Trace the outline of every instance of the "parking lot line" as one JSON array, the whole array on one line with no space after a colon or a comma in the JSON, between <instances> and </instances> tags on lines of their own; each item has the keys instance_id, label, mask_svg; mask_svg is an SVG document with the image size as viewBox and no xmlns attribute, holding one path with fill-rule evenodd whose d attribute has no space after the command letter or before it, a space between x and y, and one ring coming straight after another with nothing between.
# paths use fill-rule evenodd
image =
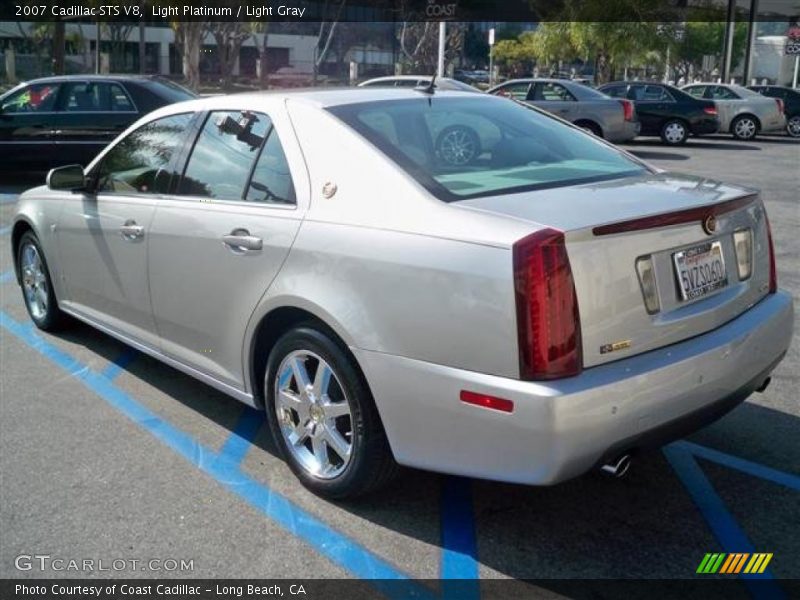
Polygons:
<instances>
[{"instance_id":1,"label":"parking lot line","mask_svg":"<svg viewBox=\"0 0 800 600\"><path fill-rule=\"evenodd\" d=\"M233 430L231 432L220 450L220 454L224 456L231 462L238 465L243 461L248 451L251 447L261 427L265 422L264 412L248 407L243 407L242 411Z\"/></svg>"},{"instance_id":2,"label":"parking lot line","mask_svg":"<svg viewBox=\"0 0 800 600\"><path fill-rule=\"evenodd\" d=\"M110 405L195 466L289 532L302 540L334 563L357 577L370 580L377 589L391 598L405 598L411 595L422 600L433 600L437 596L426 587L410 580L408 575L374 554L357 542L332 528L270 488L248 476L223 455L215 453L140 404L106 378L50 343L34 331L33 325L18 322L0 309L0 326L78 380ZM391 585L390 580L406 581L406 585Z\"/></svg>"},{"instance_id":3,"label":"parking lot line","mask_svg":"<svg viewBox=\"0 0 800 600\"><path fill-rule=\"evenodd\" d=\"M718 541L727 553L756 553L755 549L707 478L689 450L678 444L671 444L663 448L663 452ZM763 598L772 600L786 597L774 578L770 570L762 574L740 574L752 597L758 600Z\"/></svg>"},{"instance_id":4,"label":"parking lot line","mask_svg":"<svg viewBox=\"0 0 800 600\"><path fill-rule=\"evenodd\" d=\"M473 510L472 486L470 480L457 477L449 477L444 481L441 500L441 526L442 548L440 574L444 596L448 598L453 598L474 600L480 597L479 579L477 556L477 546ZM449 580L473 580L469 583L461 582L454 586Z\"/></svg>"},{"instance_id":5,"label":"parking lot line","mask_svg":"<svg viewBox=\"0 0 800 600\"><path fill-rule=\"evenodd\" d=\"M740 471L752 476L785 486L796 491L800 491L800 477L787 473L756 463L710 448L686 441L679 441L674 444L686 449L694 455Z\"/></svg>"}]
</instances>

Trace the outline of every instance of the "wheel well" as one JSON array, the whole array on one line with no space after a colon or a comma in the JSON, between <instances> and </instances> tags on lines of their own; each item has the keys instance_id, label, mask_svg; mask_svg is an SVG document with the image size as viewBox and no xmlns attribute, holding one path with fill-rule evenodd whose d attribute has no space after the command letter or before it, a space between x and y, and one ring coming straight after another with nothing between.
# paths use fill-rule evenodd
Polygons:
<instances>
[{"instance_id":1,"label":"wheel well","mask_svg":"<svg viewBox=\"0 0 800 600\"><path fill-rule=\"evenodd\" d=\"M346 344L336 332L321 319L312 313L296 307L280 307L272 311L263 317L256 329L253 338L249 361L252 392L257 405L263 407L265 402L262 385L265 376L267 360L271 351L275 344L282 335L294 327L303 323L312 324L320 328L335 341L352 360L359 374L363 377L363 372Z\"/></svg>"},{"instance_id":2,"label":"wheel well","mask_svg":"<svg viewBox=\"0 0 800 600\"><path fill-rule=\"evenodd\" d=\"M575 120L574 124L580 127L585 127L596 130L599 133L600 137L603 137L603 130L601 126L596 122L590 119L580 119L576 121Z\"/></svg>"},{"instance_id":3,"label":"wheel well","mask_svg":"<svg viewBox=\"0 0 800 600\"><path fill-rule=\"evenodd\" d=\"M11 239L12 246L13 268L18 281L19 280L18 265L18 248L21 237L28 231L34 231L30 224L25 221L18 221L13 227Z\"/></svg>"}]
</instances>

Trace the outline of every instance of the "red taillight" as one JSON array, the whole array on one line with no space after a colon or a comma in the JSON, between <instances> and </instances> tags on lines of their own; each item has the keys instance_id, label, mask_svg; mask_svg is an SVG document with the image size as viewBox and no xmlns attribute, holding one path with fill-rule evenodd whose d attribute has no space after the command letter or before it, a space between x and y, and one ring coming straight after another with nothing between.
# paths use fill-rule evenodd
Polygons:
<instances>
[{"instance_id":1,"label":"red taillight","mask_svg":"<svg viewBox=\"0 0 800 600\"><path fill-rule=\"evenodd\" d=\"M775 255L774 246L769 220L765 212L765 217L769 251L769 293L777 293L777 276Z\"/></svg>"},{"instance_id":2,"label":"red taillight","mask_svg":"<svg viewBox=\"0 0 800 600\"><path fill-rule=\"evenodd\" d=\"M775 100L778 106L779 113L782 114L784 113L784 102L783 100L779 98L775 98Z\"/></svg>"},{"instance_id":3,"label":"red taillight","mask_svg":"<svg viewBox=\"0 0 800 600\"><path fill-rule=\"evenodd\" d=\"M711 105L713 106L707 106L703 108L704 113L708 115L715 116L719 115L717 110L716 105Z\"/></svg>"},{"instance_id":4,"label":"red taillight","mask_svg":"<svg viewBox=\"0 0 800 600\"><path fill-rule=\"evenodd\" d=\"M629 100L623 99L619 100L623 107L624 121L632 121L634 117L634 108L633 103Z\"/></svg>"},{"instance_id":5,"label":"red taillight","mask_svg":"<svg viewBox=\"0 0 800 600\"><path fill-rule=\"evenodd\" d=\"M513 251L514 278L521 378L528 380L543 380L573 376L580 373L582 366L581 337L577 297L563 233L552 229L545 229L526 237L514 244Z\"/></svg>"},{"instance_id":6,"label":"red taillight","mask_svg":"<svg viewBox=\"0 0 800 600\"><path fill-rule=\"evenodd\" d=\"M483 394L462 390L460 393L460 399L462 402L500 411L509 413L513 412L514 405L512 401L505 399Z\"/></svg>"}]
</instances>

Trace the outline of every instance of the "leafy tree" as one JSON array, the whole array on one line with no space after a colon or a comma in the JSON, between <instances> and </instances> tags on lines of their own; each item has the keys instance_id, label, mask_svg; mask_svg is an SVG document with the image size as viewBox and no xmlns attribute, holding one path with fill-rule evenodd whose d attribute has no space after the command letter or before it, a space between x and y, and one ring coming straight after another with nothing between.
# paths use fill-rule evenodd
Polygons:
<instances>
[{"instance_id":1,"label":"leafy tree","mask_svg":"<svg viewBox=\"0 0 800 600\"><path fill-rule=\"evenodd\" d=\"M671 49L675 58L675 65L679 77L684 77L687 81L692 73L702 73L703 78L709 78L712 73L703 71L703 56L713 56L714 60L710 70L721 69L725 32L728 23L715 21L692 21L686 23L679 40L671 40ZM731 69L735 68L742 59L746 42L747 32L747 24L743 22L736 22L734 32Z\"/></svg>"},{"instance_id":2,"label":"leafy tree","mask_svg":"<svg viewBox=\"0 0 800 600\"><path fill-rule=\"evenodd\" d=\"M220 82L224 90L229 90L231 85L233 71L243 43L252 36L252 24L248 22L228 21L224 22L208 22L208 30L214 38L216 43Z\"/></svg>"},{"instance_id":3,"label":"leafy tree","mask_svg":"<svg viewBox=\"0 0 800 600\"><path fill-rule=\"evenodd\" d=\"M181 54L183 76L188 87L194 90L198 88L200 81L199 66L201 45L206 32L206 23L197 21L169 21L174 33L176 46Z\"/></svg>"}]
</instances>

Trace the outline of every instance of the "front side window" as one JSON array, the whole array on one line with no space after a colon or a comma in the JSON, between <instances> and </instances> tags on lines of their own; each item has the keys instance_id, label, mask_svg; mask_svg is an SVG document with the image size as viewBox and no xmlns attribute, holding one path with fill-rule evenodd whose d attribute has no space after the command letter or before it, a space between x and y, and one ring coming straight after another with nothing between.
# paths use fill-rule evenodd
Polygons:
<instances>
[{"instance_id":1,"label":"front side window","mask_svg":"<svg viewBox=\"0 0 800 600\"><path fill-rule=\"evenodd\" d=\"M464 94L463 98L443 97L379 101L335 106L326 109L365 138L438 198L447 202L477 197L522 192L530 190L618 178L647 173L646 168L610 146L521 103Z\"/></svg>"},{"instance_id":2,"label":"front side window","mask_svg":"<svg viewBox=\"0 0 800 600\"><path fill-rule=\"evenodd\" d=\"M263 114L246 111L217 111L210 113L192 151L177 193L221 200L243 200L246 185L255 161L271 126L269 118Z\"/></svg>"},{"instance_id":3,"label":"front side window","mask_svg":"<svg viewBox=\"0 0 800 600\"><path fill-rule=\"evenodd\" d=\"M167 192L171 175L168 166L174 154L182 143L184 134L193 116L187 113L157 119L142 126L129 134L112 148L103 158L98 170L97 182L97 190L106 192L151 194Z\"/></svg>"},{"instance_id":4,"label":"front side window","mask_svg":"<svg viewBox=\"0 0 800 600\"><path fill-rule=\"evenodd\" d=\"M20 113L26 113L49 112L54 110L56 99L60 85L57 83L42 83L25 86L2 99L1 112L5 114Z\"/></svg>"}]
</instances>

